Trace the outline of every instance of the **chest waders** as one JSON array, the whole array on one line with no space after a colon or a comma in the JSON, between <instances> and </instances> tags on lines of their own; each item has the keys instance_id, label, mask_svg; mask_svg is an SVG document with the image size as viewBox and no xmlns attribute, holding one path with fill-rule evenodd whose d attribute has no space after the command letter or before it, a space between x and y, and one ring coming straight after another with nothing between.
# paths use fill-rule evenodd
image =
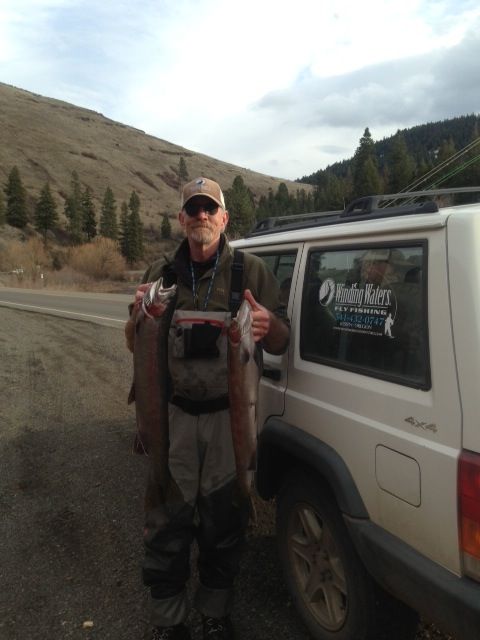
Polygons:
<instances>
[{"instance_id":1,"label":"chest waders","mask_svg":"<svg viewBox=\"0 0 480 640\"><path fill-rule=\"evenodd\" d=\"M233 601L233 583L239 569L250 505L237 489L235 461L228 408L226 360L226 332L231 314L236 314L242 300L244 263L243 253L235 250L231 267L231 282L228 301L229 311L217 312L176 310L169 335L169 364L173 392L169 409L170 439L169 462L170 471L181 490L184 500L176 504L165 504L147 513L144 534L145 556L142 579L151 592L151 621L153 625L169 626L184 623L189 611L185 586L190 574L190 546L195 538L199 547L198 568L200 583L196 591L194 606L204 615L219 618L230 614ZM168 287L176 281L176 275L170 265L165 274Z\"/></svg>"}]
</instances>

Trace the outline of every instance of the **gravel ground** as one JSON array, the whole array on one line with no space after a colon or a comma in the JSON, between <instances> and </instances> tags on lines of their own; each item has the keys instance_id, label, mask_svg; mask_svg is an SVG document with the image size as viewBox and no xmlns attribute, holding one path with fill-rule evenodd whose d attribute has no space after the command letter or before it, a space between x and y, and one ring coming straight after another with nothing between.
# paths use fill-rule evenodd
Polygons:
<instances>
[{"instance_id":1,"label":"gravel ground","mask_svg":"<svg viewBox=\"0 0 480 640\"><path fill-rule=\"evenodd\" d=\"M131 453L134 413L125 403L130 381L131 362L120 330L30 313L0 308L1 333L0 480L0 559L2 586L0 593L0 640L51 640L70 639L127 640L142 639L147 625L147 596L140 579L143 481L146 460ZM258 502L259 523L251 529L239 584L234 617L238 628L238 640L308 640L309 637L295 613L281 577L275 544L272 505ZM415 639L449 639L431 625L422 623ZM200 639L199 617L193 612L190 621L195 640Z\"/></svg>"}]
</instances>

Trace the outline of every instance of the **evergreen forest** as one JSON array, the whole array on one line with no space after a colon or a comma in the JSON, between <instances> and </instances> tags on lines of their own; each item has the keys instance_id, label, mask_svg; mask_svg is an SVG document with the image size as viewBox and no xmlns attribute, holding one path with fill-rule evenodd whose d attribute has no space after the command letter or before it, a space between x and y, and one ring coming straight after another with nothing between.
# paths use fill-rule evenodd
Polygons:
<instances>
[{"instance_id":1,"label":"evergreen forest","mask_svg":"<svg viewBox=\"0 0 480 640\"><path fill-rule=\"evenodd\" d=\"M368 126L364 131L354 155L351 159L338 162L297 180L298 187L293 194L282 181L275 192L271 188L267 195L256 197L238 174L230 187L224 189L226 204L230 217L228 232L231 237L241 237L248 233L256 223L266 218L343 209L350 201L363 196L450 187L480 186L480 116L468 115L399 131L391 137L375 142ZM138 194L133 190L128 201L124 201L118 206L113 192L109 185L105 185L100 211L95 210L93 190L84 184L76 171L72 171L70 185L61 191L64 198L63 217L59 215L58 207L47 181L39 194L28 194L17 166L11 168L7 181L0 193L0 225L7 224L22 229L31 224L43 237L45 245L48 238L62 238L72 246L92 243L96 237L107 238L114 242L129 265L138 264L144 257L147 236L141 218L141 202ZM172 238L172 228L168 214L163 212L157 238L165 240ZM177 171L182 184L191 179L185 158L181 157ZM464 202L471 196L463 196ZM305 188L305 183L314 187Z\"/></svg>"},{"instance_id":2,"label":"evergreen forest","mask_svg":"<svg viewBox=\"0 0 480 640\"><path fill-rule=\"evenodd\" d=\"M363 196L455 187L480 186L480 116L471 114L433 123L429 123L398 131L392 136L375 142L368 126L365 130L353 157L333 164L297 180L315 186L314 211L342 210L350 201Z\"/></svg>"}]
</instances>

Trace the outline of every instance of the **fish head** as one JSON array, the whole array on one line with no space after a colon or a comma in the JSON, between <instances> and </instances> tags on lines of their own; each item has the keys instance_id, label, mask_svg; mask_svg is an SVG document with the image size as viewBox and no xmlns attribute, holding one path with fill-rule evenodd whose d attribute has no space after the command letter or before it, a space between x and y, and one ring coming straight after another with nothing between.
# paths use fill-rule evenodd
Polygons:
<instances>
[{"instance_id":1,"label":"fish head","mask_svg":"<svg viewBox=\"0 0 480 640\"><path fill-rule=\"evenodd\" d=\"M251 313L252 309L249 302L244 298L237 313L232 320L229 329L228 333L230 341L234 344L237 344L242 338L242 336L250 332L252 328L252 320Z\"/></svg>"},{"instance_id":2,"label":"fish head","mask_svg":"<svg viewBox=\"0 0 480 640\"><path fill-rule=\"evenodd\" d=\"M162 315L165 309L175 296L177 291L177 285L175 284L170 287L163 287L163 279L162 277L152 283L145 293L142 302L142 309L146 316L151 317L151 316ZM155 313L151 312L155 309Z\"/></svg>"}]
</instances>

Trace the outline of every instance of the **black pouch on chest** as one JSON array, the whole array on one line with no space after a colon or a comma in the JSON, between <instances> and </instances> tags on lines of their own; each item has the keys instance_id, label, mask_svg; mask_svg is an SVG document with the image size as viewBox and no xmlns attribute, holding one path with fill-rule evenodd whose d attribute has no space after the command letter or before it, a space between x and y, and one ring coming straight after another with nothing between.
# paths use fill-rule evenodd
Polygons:
<instances>
[{"instance_id":1,"label":"black pouch on chest","mask_svg":"<svg viewBox=\"0 0 480 640\"><path fill-rule=\"evenodd\" d=\"M187 358L203 358L208 359L219 358L220 352L217 343L222 331L220 326L206 322L201 324L193 324L191 328L183 328L184 350L184 356Z\"/></svg>"}]
</instances>

